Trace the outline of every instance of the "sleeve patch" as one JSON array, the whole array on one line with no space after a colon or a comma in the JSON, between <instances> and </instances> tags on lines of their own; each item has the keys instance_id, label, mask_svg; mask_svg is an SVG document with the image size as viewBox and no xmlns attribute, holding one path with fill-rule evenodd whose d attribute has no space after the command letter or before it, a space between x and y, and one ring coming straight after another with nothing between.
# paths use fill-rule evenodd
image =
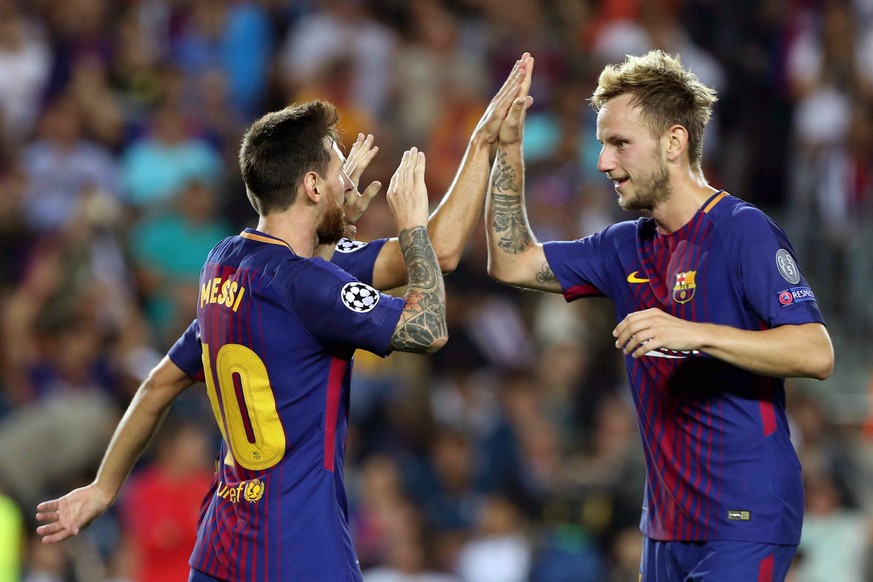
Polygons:
<instances>
[{"instance_id":1,"label":"sleeve patch","mask_svg":"<svg viewBox=\"0 0 873 582\"><path fill-rule=\"evenodd\" d=\"M358 281L353 281L344 285L340 292L342 303L350 310L360 313L365 313L373 310L380 300L380 294L376 289Z\"/></svg>"},{"instance_id":2,"label":"sleeve patch","mask_svg":"<svg viewBox=\"0 0 873 582\"><path fill-rule=\"evenodd\" d=\"M815 297L810 287L791 287L791 288L778 292L778 300L783 307L796 303L811 301L815 301Z\"/></svg>"},{"instance_id":3,"label":"sleeve patch","mask_svg":"<svg viewBox=\"0 0 873 582\"><path fill-rule=\"evenodd\" d=\"M342 253L351 253L359 250L364 247L368 244L367 242L359 241L352 240L347 238L342 238L336 245L335 251Z\"/></svg>"},{"instance_id":4,"label":"sleeve patch","mask_svg":"<svg viewBox=\"0 0 873 582\"><path fill-rule=\"evenodd\" d=\"M776 256L776 264L779 271L783 278L791 285L796 285L800 280L800 272L795 261L789 252L784 249L778 249Z\"/></svg>"}]
</instances>

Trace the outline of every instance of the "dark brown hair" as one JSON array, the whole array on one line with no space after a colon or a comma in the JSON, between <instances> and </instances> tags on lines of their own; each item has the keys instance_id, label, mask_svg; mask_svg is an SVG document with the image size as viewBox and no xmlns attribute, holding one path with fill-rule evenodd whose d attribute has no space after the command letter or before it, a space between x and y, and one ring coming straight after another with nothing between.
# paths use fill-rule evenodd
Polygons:
<instances>
[{"instance_id":1,"label":"dark brown hair","mask_svg":"<svg viewBox=\"0 0 873 582\"><path fill-rule=\"evenodd\" d=\"M279 111L268 113L253 123L244 136L239 154L239 162L248 197L257 212L261 215L284 211L293 204L302 178L308 171L315 171L323 177L330 160L330 146L326 147L325 139L338 142L337 124L340 116L332 104L322 101L312 101L293 105Z\"/></svg>"}]
</instances>

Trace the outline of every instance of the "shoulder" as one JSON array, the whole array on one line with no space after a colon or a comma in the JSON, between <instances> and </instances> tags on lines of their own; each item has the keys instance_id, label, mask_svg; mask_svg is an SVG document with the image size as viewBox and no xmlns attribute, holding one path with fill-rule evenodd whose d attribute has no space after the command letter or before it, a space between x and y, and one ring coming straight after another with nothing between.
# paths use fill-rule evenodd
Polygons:
<instances>
[{"instance_id":1,"label":"shoulder","mask_svg":"<svg viewBox=\"0 0 873 582\"><path fill-rule=\"evenodd\" d=\"M728 195L721 201L708 213L711 220L718 230L721 237L729 239L745 239L775 231L782 232L781 228L763 211L754 205L734 196Z\"/></svg>"}]
</instances>

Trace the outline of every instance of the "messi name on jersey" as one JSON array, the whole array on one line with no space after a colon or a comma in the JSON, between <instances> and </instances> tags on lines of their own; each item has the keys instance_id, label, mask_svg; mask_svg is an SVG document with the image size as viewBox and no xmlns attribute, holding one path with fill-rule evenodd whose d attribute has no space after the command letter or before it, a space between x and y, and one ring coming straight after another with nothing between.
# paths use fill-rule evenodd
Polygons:
<instances>
[{"instance_id":1,"label":"messi name on jersey","mask_svg":"<svg viewBox=\"0 0 873 582\"><path fill-rule=\"evenodd\" d=\"M216 303L232 309L235 313L239 307L246 290L243 286L239 285L237 281L230 279L223 279L217 277L209 279L201 285L200 304L201 308L210 303Z\"/></svg>"}]
</instances>

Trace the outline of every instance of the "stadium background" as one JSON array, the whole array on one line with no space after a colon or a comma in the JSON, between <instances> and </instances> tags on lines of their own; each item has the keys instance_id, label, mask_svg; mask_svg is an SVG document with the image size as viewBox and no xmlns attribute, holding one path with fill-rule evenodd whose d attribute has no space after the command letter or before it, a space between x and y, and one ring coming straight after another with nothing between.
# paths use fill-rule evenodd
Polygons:
<instances>
[{"instance_id":1,"label":"stadium background","mask_svg":"<svg viewBox=\"0 0 873 582\"><path fill-rule=\"evenodd\" d=\"M710 182L764 208L789 232L836 343L837 370L826 383L789 381L789 412L807 483L807 516L794 581L873 581L865 556L870 547L873 504L873 424L868 423L873 313L873 0L511 0L302 0L0 0L0 534L0 580L54 581L167 580L185 568L197 507L210 475L216 436L201 384L177 403L159 437L139 464L114 509L78 538L59 546L42 546L33 534L35 503L90 481L112 429L141 379L192 318L198 271L209 248L218 240L256 222L240 180L235 157L242 131L258 115L296 100L325 97L339 106L348 143L360 132L373 133L381 151L362 181L388 180L404 149L416 145L428 154L428 186L433 203L443 197L475 123L516 57L529 50L537 59L525 139L529 216L540 240L578 238L621 218L610 183L597 174L593 113L586 103L603 65L657 46L678 55L721 96L706 138L705 166ZM457 272L447 278L451 342L432 358L395 354L384 361L362 354L357 358L347 470L354 533L367 581L397 580L486 582L635 580L639 554L638 520L644 470L622 363L611 344L612 310L604 301L577 302L501 287L486 278L484 232L479 226ZM382 194L358 226L361 240L394 234Z\"/></svg>"}]
</instances>

